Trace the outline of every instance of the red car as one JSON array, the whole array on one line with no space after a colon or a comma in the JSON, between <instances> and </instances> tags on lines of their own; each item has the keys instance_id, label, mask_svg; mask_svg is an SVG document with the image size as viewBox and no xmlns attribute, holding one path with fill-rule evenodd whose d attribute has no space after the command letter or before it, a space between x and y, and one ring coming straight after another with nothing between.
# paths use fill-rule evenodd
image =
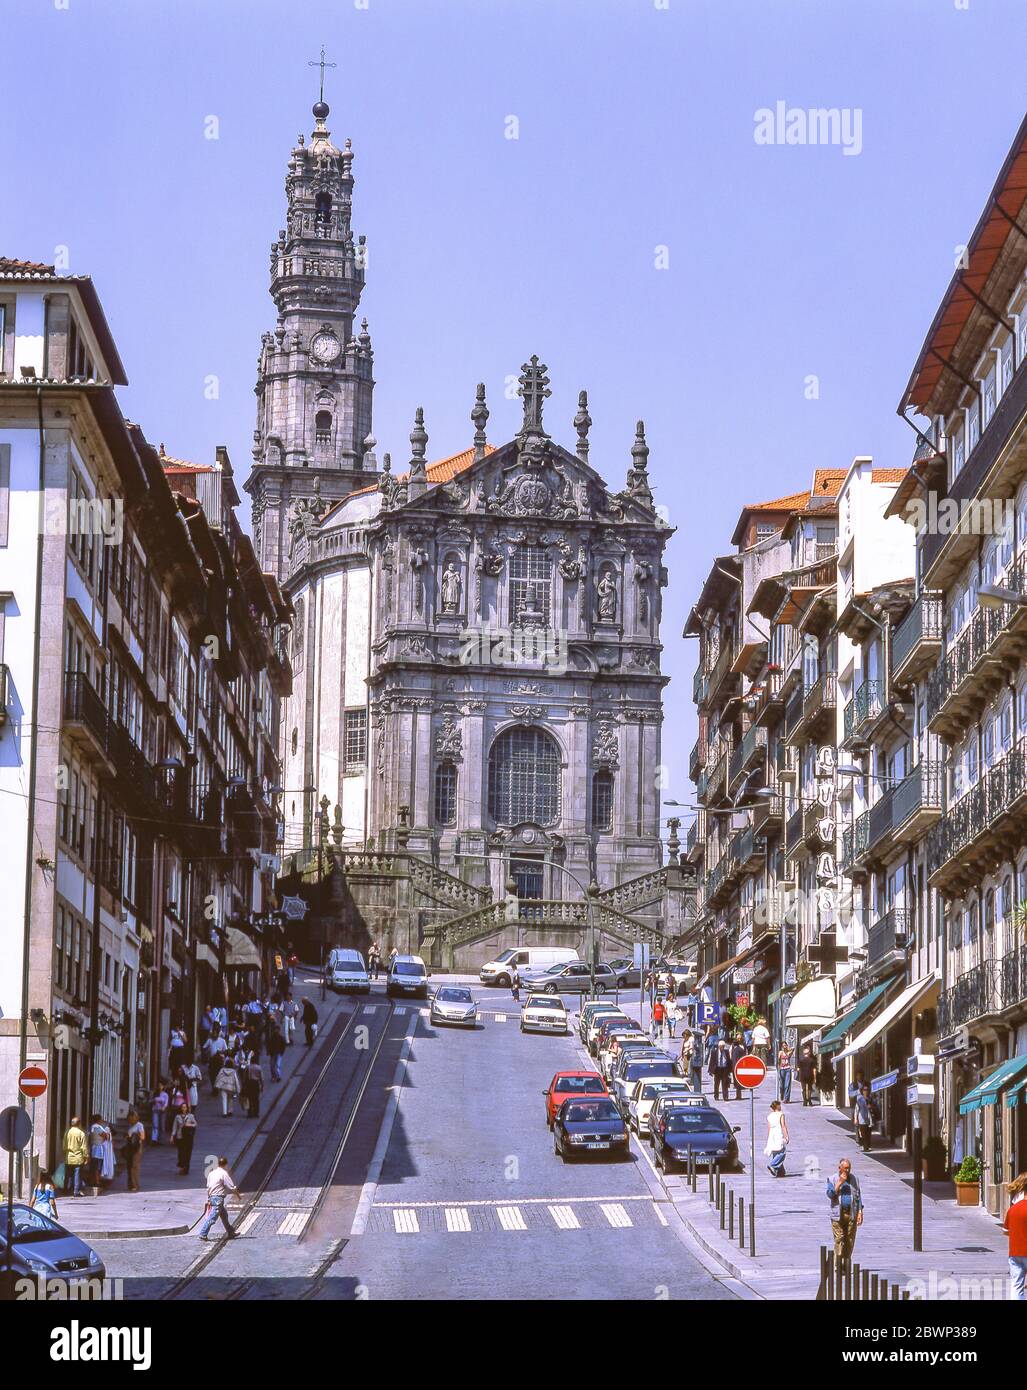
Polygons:
<instances>
[{"instance_id":1,"label":"red car","mask_svg":"<svg viewBox=\"0 0 1027 1390\"><path fill-rule=\"evenodd\" d=\"M548 1087L543 1093L546 1104L546 1125L552 1130L556 1114L564 1101L571 1099L580 1099L586 1096L608 1096L607 1087L602 1077L594 1071L562 1071L554 1075Z\"/></svg>"}]
</instances>

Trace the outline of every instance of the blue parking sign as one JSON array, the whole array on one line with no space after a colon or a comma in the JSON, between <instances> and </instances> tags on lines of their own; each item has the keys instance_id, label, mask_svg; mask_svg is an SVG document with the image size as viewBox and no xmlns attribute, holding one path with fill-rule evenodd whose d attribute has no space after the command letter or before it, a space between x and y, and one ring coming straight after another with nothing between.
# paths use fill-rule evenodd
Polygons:
<instances>
[{"instance_id":1,"label":"blue parking sign","mask_svg":"<svg viewBox=\"0 0 1027 1390\"><path fill-rule=\"evenodd\" d=\"M698 1011L697 1026L702 1027L708 1024L719 1025L721 1018L722 1006L717 1002L703 1002L698 1005Z\"/></svg>"}]
</instances>

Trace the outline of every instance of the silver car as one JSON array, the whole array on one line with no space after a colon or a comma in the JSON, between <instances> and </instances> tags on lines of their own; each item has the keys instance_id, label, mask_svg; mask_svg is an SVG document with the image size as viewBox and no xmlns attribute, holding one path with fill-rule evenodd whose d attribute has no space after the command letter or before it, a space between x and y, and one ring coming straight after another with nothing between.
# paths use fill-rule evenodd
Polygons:
<instances>
[{"instance_id":1,"label":"silver car","mask_svg":"<svg viewBox=\"0 0 1027 1390\"><path fill-rule=\"evenodd\" d=\"M477 1023L477 1005L469 989L461 986L440 986L432 996L430 1007L430 1021L433 1025L442 1023L475 1027Z\"/></svg>"},{"instance_id":2,"label":"silver car","mask_svg":"<svg viewBox=\"0 0 1027 1390\"><path fill-rule=\"evenodd\" d=\"M14 1202L12 1206L13 1256L10 1261L14 1274L19 1278L55 1280L73 1284L85 1279L102 1280L105 1276L105 1268L101 1258L87 1243L55 1221L24 1203ZM7 1227L8 1209L4 1203L0 1208L0 1269L6 1270L8 1263Z\"/></svg>"}]
</instances>

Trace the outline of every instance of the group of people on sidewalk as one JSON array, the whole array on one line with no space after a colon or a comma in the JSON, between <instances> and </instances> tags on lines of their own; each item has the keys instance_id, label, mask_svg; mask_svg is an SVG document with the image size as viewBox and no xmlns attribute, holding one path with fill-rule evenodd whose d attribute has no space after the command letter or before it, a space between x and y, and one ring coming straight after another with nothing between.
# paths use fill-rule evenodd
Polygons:
<instances>
[{"instance_id":1,"label":"group of people on sidewalk","mask_svg":"<svg viewBox=\"0 0 1027 1390\"><path fill-rule=\"evenodd\" d=\"M39 1174L43 1192L49 1187L53 1188L55 1205L56 1190L61 1187L65 1193L77 1197L85 1195L85 1188L91 1188L94 1194L99 1194L112 1182L115 1174L115 1161L112 1128L99 1113L94 1113L90 1120L88 1132L84 1129L78 1116L73 1117L64 1136L63 1147L63 1162L54 1176L44 1169ZM40 1210L46 1211L45 1199L41 1198Z\"/></svg>"}]
</instances>

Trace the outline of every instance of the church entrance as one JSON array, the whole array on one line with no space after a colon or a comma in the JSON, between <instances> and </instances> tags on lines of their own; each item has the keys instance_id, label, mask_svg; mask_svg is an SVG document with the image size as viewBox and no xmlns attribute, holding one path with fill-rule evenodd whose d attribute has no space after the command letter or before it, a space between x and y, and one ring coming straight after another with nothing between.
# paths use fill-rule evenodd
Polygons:
<instances>
[{"instance_id":1,"label":"church entrance","mask_svg":"<svg viewBox=\"0 0 1027 1390\"><path fill-rule=\"evenodd\" d=\"M511 861L511 874L516 884L517 897L522 900L526 899L539 900L544 896L544 869L542 856L523 856Z\"/></svg>"}]
</instances>

